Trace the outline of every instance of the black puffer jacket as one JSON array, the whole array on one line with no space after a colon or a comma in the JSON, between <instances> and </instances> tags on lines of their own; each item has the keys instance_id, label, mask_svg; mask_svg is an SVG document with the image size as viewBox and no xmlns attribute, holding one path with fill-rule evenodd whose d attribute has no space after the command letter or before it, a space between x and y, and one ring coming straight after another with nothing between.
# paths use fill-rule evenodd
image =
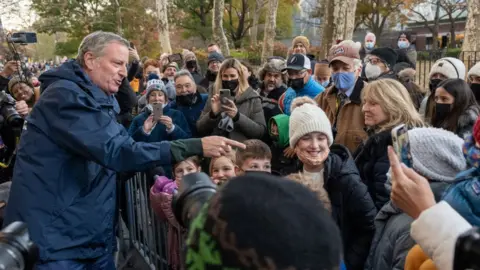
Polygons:
<instances>
[{"instance_id":1,"label":"black puffer jacket","mask_svg":"<svg viewBox=\"0 0 480 270\"><path fill-rule=\"evenodd\" d=\"M324 173L324 186L330 198L332 207L332 216L341 230L342 235L346 268L350 270L362 270L366 261L375 229L374 225L374 221L377 211L365 185L361 181L359 173L348 149L340 145L332 145L330 149L331 153L325 162Z\"/></svg>"},{"instance_id":2,"label":"black puffer jacket","mask_svg":"<svg viewBox=\"0 0 480 270\"><path fill-rule=\"evenodd\" d=\"M359 146L354 154L355 162L360 174L362 181L366 184L377 209L380 210L384 204L390 200L390 193L385 185L387 178L386 174L390 167L387 153L388 145L392 145L391 131L389 130L371 135L363 144Z\"/></svg>"}]
</instances>

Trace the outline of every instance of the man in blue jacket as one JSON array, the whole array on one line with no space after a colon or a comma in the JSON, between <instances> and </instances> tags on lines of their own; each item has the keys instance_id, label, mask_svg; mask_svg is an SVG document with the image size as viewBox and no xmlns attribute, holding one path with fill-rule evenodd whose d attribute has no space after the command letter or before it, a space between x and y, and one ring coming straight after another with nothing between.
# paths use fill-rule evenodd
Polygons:
<instances>
[{"instance_id":1,"label":"man in blue jacket","mask_svg":"<svg viewBox=\"0 0 480 270\"><path fill-rule=\"evenodd\" d=\"M26 222L32 239L39 246L40 256L36 269L116 269L113 261L114 225L116 194L116 172L143 170L181 160L191 155L218 156L230 151L231 146L245 147L236 142L219 137L211 137L170 142L147 143L135 142L115 119L120 107L114 97L127 73L128 52L129 42L114 33L95 32L85 37L79 48L77 59L66 62L58 68L44 73L40 79L46 88L27 120L27 124L20 141L8 205L6 210L5 225L17 220Z\"/></svg>"},{"instance_id":2,"label":"man in blue jacket","mask_svg":"<svg viewBox=\"0 0 480 270\"><path fill-rule=\"evenodd\" d=\"M325 90L324 87L317 83L314 79L312 75L311 63L309 58L302 54L293 54L288 58L286 70L288 75L288 85L289 87L285 93L281 96L279 100L279 104L285 114L290 115L291 113L290 107L292 102L296 97L307 96L313 99L319 94Z\"/></svg>"}]
</instances>

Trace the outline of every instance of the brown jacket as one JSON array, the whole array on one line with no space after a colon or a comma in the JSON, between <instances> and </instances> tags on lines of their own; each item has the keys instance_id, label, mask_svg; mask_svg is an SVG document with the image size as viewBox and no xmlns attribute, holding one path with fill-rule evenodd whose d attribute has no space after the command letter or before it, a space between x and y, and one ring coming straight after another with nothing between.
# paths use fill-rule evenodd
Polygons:
<instances>
[{"instance_id":1,"label":"brown jacket","mask_svg":"<svg viewBox=\"0 0 480 270\"><path fill-rule=\"evenodd\" d=\"M337 94L338 90L333 86L329 87L315 98L320 108L324 110L332 125L335 143L343 145L349 149L353 153L360 144L368 137L365 130L364 119L364 115L362 111L361 92L366 83L359 79L358 79L349 100L346 102L337 114Z\"/></svg>"},{"instance_id":2,"label":"brown jacket","mask_svg":"<svg viewBox=\"0 0 480 270\"><path fill-rule=\"evenodd\" d=\"M257 92L250 88L248 88L243 94L235 99L235 103L239 114L238 119L234 119L234 130L225 136L236 141L242 142L248 139L261 139L266 131L266 124L260 97ZM196 124L198 133L202 136L215 135L219 135L223 133L218 127L218 124L221 119L220 113L212 119L211 110L211 103L212 91L210 91L209 97L202 113Z\"/></svg>"}]
</instances>

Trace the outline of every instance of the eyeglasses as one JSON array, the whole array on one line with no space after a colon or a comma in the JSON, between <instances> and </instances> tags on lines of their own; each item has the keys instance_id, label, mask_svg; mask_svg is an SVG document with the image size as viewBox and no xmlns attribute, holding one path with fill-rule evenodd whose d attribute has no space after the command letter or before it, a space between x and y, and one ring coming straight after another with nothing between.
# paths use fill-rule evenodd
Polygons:
<instances>
[{"instance_id":1,"label":"eyeglasses","mask_svg":"<svg viewBox=\"0 0 480 270\"><path fill-rule=\"evenodd\" d=\"M176 90L182 90L186 89L186 90L190 89L192 85L188 83L183 85L179 84L176 84L175 86Z\"/></svg>"}]
</instances>

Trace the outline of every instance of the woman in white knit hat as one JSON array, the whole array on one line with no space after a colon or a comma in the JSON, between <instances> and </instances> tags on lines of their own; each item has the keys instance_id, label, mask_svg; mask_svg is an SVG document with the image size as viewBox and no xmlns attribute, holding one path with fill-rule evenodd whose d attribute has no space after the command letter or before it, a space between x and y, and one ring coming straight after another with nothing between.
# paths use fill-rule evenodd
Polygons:
<instances>
[{"instance_id":1,"label":"woman in white knit hat","mask_svg":"<svg viewBox=\"0 0 480 270\"><path fill-rule=\"evenodd\" d=\"M469 70L468 75L468 82L470 85L470 87L475 96L477 103L480 103L480 62L479 62L476 64Z\"/></svg>"},{"instance_id":2,"label":"woman in white knit hat","mask_svg":"<svg viewBox=\"0 0 480 270\"><path fill-rule=\"evenodd\" d=\"M294 149L299 159L303 164L303 174L311 179L317 184L324 187L327 192L331 202L333 216L342 233L344 250L344 256L347 269L362 269L369 250L371 239L374 233L374 226L373 221L376 214L376 209L366 187L361 181L358 171L348 149L340 145L333 145L332 127L325 113L319 107L308 102L303 102L299 106L293 109L289 121L290 146Z\"/></svg>"},{"instance_id":3,"label":"woman in white knit hat","mask_svg":"<svg viewBox=\"0 0 480 270\"><path fill-rule=\"evenodd\" d=\"M463 62L456 58L449 57L445 57L440 59L435 62L430 71L429 78L429 85L430 95L423 100L419 111L424 117L427 123L430 120L433 114L434 100L435 91L438 85L443 81L447 79L460 79L465 80L466 72L466 68Z\"/></svg>"}]
</instances>

